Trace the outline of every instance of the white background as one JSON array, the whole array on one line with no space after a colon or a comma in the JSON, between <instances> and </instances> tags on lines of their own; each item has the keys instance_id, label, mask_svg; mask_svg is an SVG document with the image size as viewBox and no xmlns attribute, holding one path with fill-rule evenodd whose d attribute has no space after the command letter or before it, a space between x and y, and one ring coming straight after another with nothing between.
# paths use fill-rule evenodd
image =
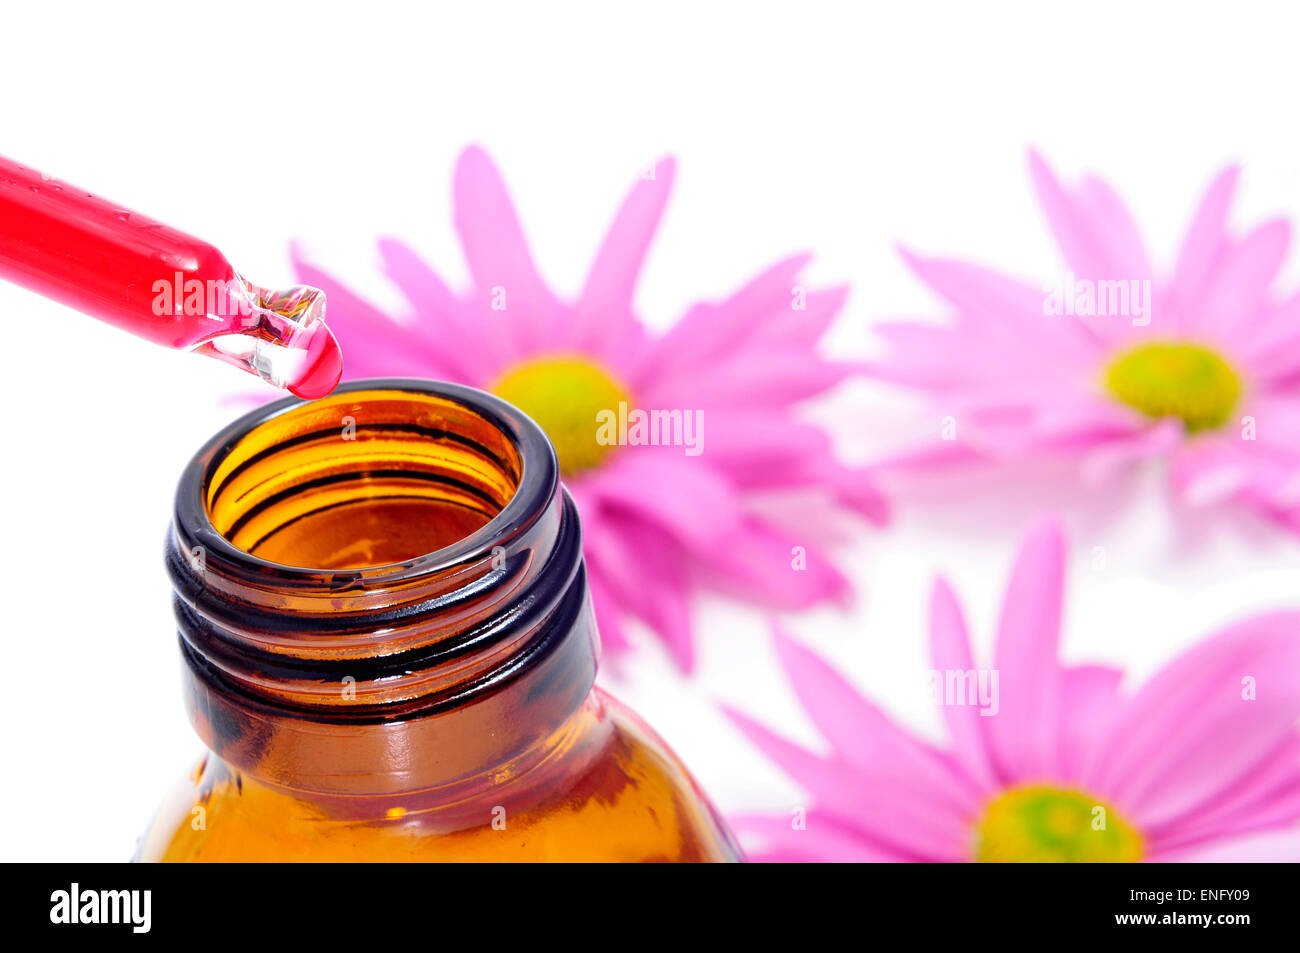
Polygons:
<instances>
[{"instance_id":1,"label":"white background","mask_svg":"<svg viewBox=\"0 0 1300 953\"><path fill-rule=\"evenodd\" d=\"M26 4L6 11L0 31L0 152L211 240L258 283L290 282L286 244L299 237L316 259L386 306L399 300L378 275L372 241L385 233L409 239L453 282L465 278L450 219L450 169L464 144L483 143L503 168L543 271L563 293L577 290L608 219L642 166L666 152L680 159L678 185L637 296L647 321L664 326L696 298L721 296L786 252L814 249L816 282L851 282L855 290L830 343L837 354L867 354L870 322L888 315L937 312L938 305L901 266L893 244L976 258L1042 283L1062 268L1030 193L1023 153L1033 143L1069 178L1090 169L1109 177L1132 205L1158 260L1168 263L1201 187L1226 160L1246 164L1234 222L1298 213L1296 20L1285 6L1167 4L791 4L390 5L372 0L362 5L301 4ZM0 377L3 624L0 660L0 858L121 860L199 748L180 706L177 652L161 549L177 475L198 445L238 411L221 400L258 383L212 361L155 348L5 284L0 290L6 359ZM1018 493L1017 505L993 508L960 487L902 500L888 532L861 530L841 556L862 594L853 612L819 611L790 619L791 628L922 733L938 728L923 694L925 604L933 572L950 574L985 645L1017 536L1047 508L1062 511L1073 538L1065 654L1126 664L1137 677L1230 617L1300 600L1300 545L1239 512L1188 514L1167 507L1158 469L1087 500L1074 488ZM752 711L810 745L817 741L777 668L760 614L708 599L698 607L702 662L694 679L682 681L653 642L605 681L667 737L724 809L789 809L801 796L716 714L720 699ZM852 460L907 431L911 405L880 388L851 387L822 413Z\"/></svg>"}]
</instances>

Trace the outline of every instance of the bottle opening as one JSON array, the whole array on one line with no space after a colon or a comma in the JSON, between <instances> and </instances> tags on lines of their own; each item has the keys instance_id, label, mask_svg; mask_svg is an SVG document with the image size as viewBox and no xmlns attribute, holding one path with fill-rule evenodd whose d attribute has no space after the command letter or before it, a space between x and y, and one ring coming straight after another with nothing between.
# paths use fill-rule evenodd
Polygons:
<instances>
[{"instance_id":1,"label":"bottle opening","mask_svg":"<svg viewBox=\"0 0 1300 953\"><path fill-rule=\"evenodd\" d=\"M396 564L439 551L478 532L503 511L520 488L523 466L519 448L498 424L464 404L429 393L371 389L347 391L282 412L247 432L218 460L205 486L205 507L213 528L238 549L273 563L312 570L364 569Z\"/></svg>"},{"instance_id":2,"label":"bottle opening","mask_svg":"<svg viewBox=\"0 0 1300 953\"><path fill-rule=\"evenodd\" d=\"M211 438L182 475L167 552L191 720L207 745L229 764L277 786L321 792L401 790L451 783L530 750L581 706L594 681L597 653L576 509L560 484L556 455L540 428L515 408L481 391L439 382L395 379L348 382L328 397L308 404L291 398L254 411ZM416 754L436 742L439 759L419 759Z\"/></svg>"}]
</instances>

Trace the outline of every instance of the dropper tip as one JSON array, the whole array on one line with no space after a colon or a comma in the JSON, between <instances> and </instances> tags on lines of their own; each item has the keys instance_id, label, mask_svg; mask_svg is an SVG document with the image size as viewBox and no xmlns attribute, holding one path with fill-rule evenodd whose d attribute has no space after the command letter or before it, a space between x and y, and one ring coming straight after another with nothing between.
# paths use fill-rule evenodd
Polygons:
<instances>
[{"instance_id":1,"label":"dropper tip","mask_svg":"<svg viewBox=\"0 0 1300 953\"><path fill-rule=\"evenodd\" d=\"M343 367L342 349L328 326L321 322L312 327L311 337L305 349L305 359L301 371L294 380L284 382L285 389L297 397L308 400L324 397L333 391L341 379Z\"/></svg>"},{"instance_id":2,"label":"dropper tip","mask_svg":"<svg viewBox=\"0 0 1300 953\"><path fill-rule=\"evenodd\" d=\"M302 285L282 290L272 290L253 285L240 278L242 293L234 303L240 307L221 317L230 319L226 329L200 344L196 349L240 368L303 399L313 400L329 395L340 381L343 369L342 352L338 341L324 321L325 297L321 290Z\"/></svg>"}]
</instances>

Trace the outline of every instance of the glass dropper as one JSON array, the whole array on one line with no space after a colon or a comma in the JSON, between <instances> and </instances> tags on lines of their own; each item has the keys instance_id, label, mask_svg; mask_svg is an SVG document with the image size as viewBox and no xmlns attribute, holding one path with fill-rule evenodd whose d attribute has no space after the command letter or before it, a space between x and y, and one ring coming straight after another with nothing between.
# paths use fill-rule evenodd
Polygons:
<instances>
[{"instance_id":1,"label":"glass dropper","mask_svg":"<svg viewBox=\"0 0 1300 953\"><path fill-rule=\"evenodd\" d=\"M312 400L330 393L342 375L341 349L325 322L325 295L308 285L273 291L247 282L213 245L0 156L0 276L157 344L210 355L247 371L298 396Z\"/></svg>"}]
</instances>

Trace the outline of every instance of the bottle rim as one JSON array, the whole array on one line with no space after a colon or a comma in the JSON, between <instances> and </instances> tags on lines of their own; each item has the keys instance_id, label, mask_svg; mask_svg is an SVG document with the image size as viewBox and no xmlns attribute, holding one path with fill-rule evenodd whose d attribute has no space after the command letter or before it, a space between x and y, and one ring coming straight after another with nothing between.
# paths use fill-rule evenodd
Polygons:
<instances>
[{"instance_id":1,"label":"bottle rim","mask_svg":"<svg viewBox=\"0 0 1300 953\"><path fill-rule=\"evenodd\" d=\"M513 496L483 527L449 544L405 560L350 571L373 585L398 584L411 578L436 573L490 551L494 543L537 516L559 491L560 473L555 450L543 430L521 411L492 394L467 386L447 382L407 378L373 378L341 383L329 398L361 392L383 391L435 397L455 402L501 432L514 446L523 464ZM175 495L174 526L193 547L202 547L205 558L213 556L242 576L270 576L285 584L318 582L322 576L338 574L337 570L296 566L265 559L235 545L213 525L206 496L214 473L233 448L259 428L284 415L314 403L290 396L250 411L223 428L203 445L183 471Z\"/></svg>"}]
</instances>

